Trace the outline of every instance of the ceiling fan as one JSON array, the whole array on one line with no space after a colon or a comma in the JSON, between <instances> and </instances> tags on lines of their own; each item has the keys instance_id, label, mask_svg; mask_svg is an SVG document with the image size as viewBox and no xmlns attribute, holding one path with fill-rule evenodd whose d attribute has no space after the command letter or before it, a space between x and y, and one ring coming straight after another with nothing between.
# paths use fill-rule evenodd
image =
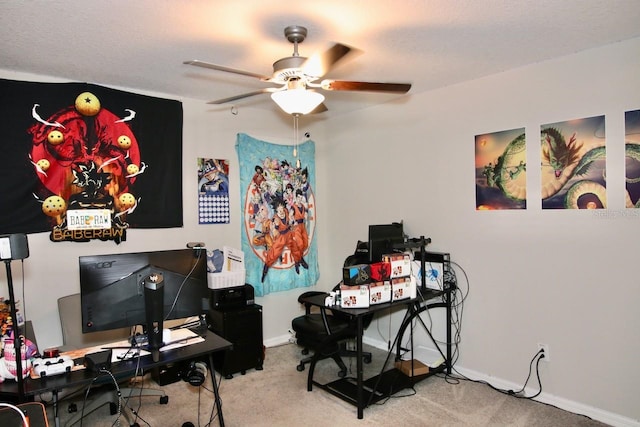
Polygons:
<instances>
[{"instance_id":1,"label":"ceiling fan","mask_svg":"<svg viewBox=\"0 0 640 427\"><path fill-rule=\"evenodd\" d=\"M273 63L273 74L269 76L228 67L197 60L184 61L184 64L190 65L257 78L261 81L271 83L280 87L268 87L238 95L208 102L208 104L222 104L261 94L271 93L272 99L286 112L293 115L323 112L328 110L323 103L324 97L319 91L357 91L399 93L405 93L411 88L411 84L405 83L392 83L349 81L326 79L318 81L353 50L349 47L338 42L324 52L320 52L309 58L299 56L298 49L298 44L304 41L307 35L307 28L300 26L289 26L284 29L284 34L288 41L294 44L294 51L292 56L282 58Z\"/></svg>"}]
</instances>

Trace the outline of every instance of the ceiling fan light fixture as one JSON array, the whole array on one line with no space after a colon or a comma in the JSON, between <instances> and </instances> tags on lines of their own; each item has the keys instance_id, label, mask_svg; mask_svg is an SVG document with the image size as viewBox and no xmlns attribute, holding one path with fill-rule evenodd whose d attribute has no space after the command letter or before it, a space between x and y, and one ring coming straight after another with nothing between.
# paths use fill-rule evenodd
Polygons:
<instances>
[{"instance_id":1,"label":"ceiling fan light fixture","mask_svg":"<svg viewBox=\"0 0 640 427\"><path fill-rule=\"evenodd\" d=\"M274 101L282 110L291 115L298 114L302 115L310 113L324 101L325 97L320 93L302 88L300 89L291 89L275 92L271 94L271 97Z\"/></svg>"}]
</instances>

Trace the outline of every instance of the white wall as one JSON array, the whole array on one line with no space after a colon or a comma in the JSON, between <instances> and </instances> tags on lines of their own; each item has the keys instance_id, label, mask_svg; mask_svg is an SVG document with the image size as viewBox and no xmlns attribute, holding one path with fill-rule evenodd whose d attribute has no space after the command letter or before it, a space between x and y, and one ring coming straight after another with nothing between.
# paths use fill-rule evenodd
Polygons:
<instances>
[{"instance_id":1,"label":"white wall","mask_svg":"<svg viewBox=\"0 0 640 427\"><path fill-rule=\"evenodd\" d=\"M539 341L549 345L551 361L541 366L544 394L591 408L591 413L612 422L637 424L640 414L637 403L640 386L640 371L637 360L640 353L640 291L636 271L640 215L624 209L624 112L640 108L640 38L406 98L402 104L373 107L332 121L327 172L329 181L326 200L330 214L329 255L323 266L335 270L347 252L353 251L354 240L367 238L367 224L403 220L408 234L433 238L432 250L446 252L468 273L470 292L465 302L460 357L457 366L516 384L522 384ZM608 216L603 218L592 211L541 210L538 136L542 124L598 115L606 115ZM527 137L528 210L517 211L475 211L474 135L525 126ZM368 336L379 340L379 330L386 331L383 320L368 331ZM460 285L466 289L461 270L457 269Z\"/></svg>"},{"instance_id":2,"label":"white wall","mask_svg":"<svg viewBox=\"0 0 640 427\"><path fill-rule=\"evenodd\" d=\"M548 343L552 360L541 369L545 395L586 408L613 424L637 425L640 410L636 405L640 379L636 358L640 352L639 317L640 288L634 278L640 216L610 216L605 219L586 211L542 211L535 198L539 191L537 141L540 124L604 114L606 118L609 213L624 213L623 112L640 108L640 38L427 93L411 95L399 101L331 119L331 126L301 123L301 132L309 129L316 144L317 160L318 237L321 274L319 288L328 289L339 280L343 258L354 250L355 241L366 238L368 224L404 220L407 233L432 237L432 250L448 252L469 276L471 290L465 305L459 367L520 385L539 342ZM204 240L209 247L240 244L238 178L235 136L238 131L275 142L289 142L292 123L268 110L241 109L238 115L211 111L203 103L184 99L184 228L160 230L128 230L127 242L51 243L47 233L29 235L30 257L23 262L27 316L34 321L40 347L61 344L56 298L79 291L77 257L83 254L126 252L184 247L185 241ZM525 126L529 145L528 193L533 197L526 211L475 212L474 181L474 135ZM194 176L197 156L231 159L232 207L236 214L229 225L197 226ZM264 306L264 343L282 341L293 317L298 314L297 291L272 294L257 301ZM0 77L24 80L47 81L44 77L0 71ZM377 340L386 327L383 318L367 332ZM12 263L17 292L22 293L20 264ZM0 295L6 295L5 275L0 274ZM466 288L459 270L460 285Z\"/></svg>"}]
</instances>

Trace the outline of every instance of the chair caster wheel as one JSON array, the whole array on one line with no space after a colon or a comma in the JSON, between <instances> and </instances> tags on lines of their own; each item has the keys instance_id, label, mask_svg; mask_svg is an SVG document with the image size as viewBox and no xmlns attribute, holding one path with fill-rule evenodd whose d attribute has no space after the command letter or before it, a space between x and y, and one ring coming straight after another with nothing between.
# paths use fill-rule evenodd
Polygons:
<instances>
[{"instance_id":1,"label":"chair caster wheel","mask_svg":"<svg viewBox=\"0 0 640 427\"><path fill-rule=\"evenodd\" d=\"M70 403L67 410L68 410L68 413L73 413L77 412L77 405L74 403Z\"/></svg>"},{"instance_id":2,"label":"chair caster wheel","mask_svg":"<svg viewBox=\"0 0 640 427\"><path fill-rule=\"evenodd\" d=\"M302 364L300 364L296 366L297 371L301 372L305 370L305 366Z\"/></svg>"},{"instance_id":3,"label":"chair caster wheel","mask_svg":"<svg viewBox=\"0 0 640 427\"><path fill-rule=\"evenodd\" d=\"M310 354L309 353L309 350L307 349L303 349L301 352L301 354L306 355Z\"/></svg>"},{"instance_id":4,"label":"chair caster wheel","mask_svg":"<svg viewBox=\"0 0 640 427\"><path fill-rule=\"evenodd\" d=\"M166 396L161 396L160 399L160 404L168 404L169 398L169 396L165 395Z\"/></svg>"},{"instance_id":5,"label":"chair caster wheel","mask_svg":"<svg viewBox=\"0 0 640 427\"><path fill-rule=\"evenodd\" d=\"M363 359L366 364L370 364L372 361L372 357L370 356L365 356Z\"/></svg>"},{"instance_id":6,"label":"chair caster wheel","mask_svg":"<svg viewBox=\"0 0 640 427\"><path fill-rule=\"evenodd\" d=\"M338 376L341 378L344 378L346 375L346 371L342 370L338 372Z\"/></svg>"},{"instance_id":7,"label":"chair caster wheel","mask_svg":"<svg viewBox=\"0 0 640 427\"><path fill-rule=\"evenodd\" d=\"M241 373L241 375L245 375L246 374L246 370L242 370Z\"/></svg>"}]
</instances>

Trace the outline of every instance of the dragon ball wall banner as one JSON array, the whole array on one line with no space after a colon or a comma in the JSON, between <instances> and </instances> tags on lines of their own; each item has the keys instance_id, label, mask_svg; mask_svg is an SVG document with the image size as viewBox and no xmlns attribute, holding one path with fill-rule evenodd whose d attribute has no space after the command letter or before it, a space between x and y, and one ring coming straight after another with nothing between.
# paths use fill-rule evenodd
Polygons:
<instances>
[{"instance_id":1,"label":"dragon ball wall banner","mask_svg":"<svg viewBox=\"0 0 640 427\"><path fill-rule=\"evenodd\" d=\"M313 141L307 141L297 146L297 157L293 155L293 147L261 141L244 134L238 134L236 146L240 166L241 196L243 200L242 247L245 255L246 273L246 282L253 284L257 297L268 293L315 285L319 277L316 236L315 163L315 146Z\"/></svg>"},{"instance_id":2,"label":"dragon ball wall banner","mask_svg":"<svg viewBox=\"0 0 640 427\"><path fill-rule=\"evenodd\" d=\"M144 96L86 83L35 83L0 79L0 114L4 136L0 141L3 156L0 175L3 184L0 190L0 233L30 233L50 231L51 241L85 241L97 239L119 242L126 239L126 228L162 228L182 226L182 104L176 101Z\"/></svg>"}]
</instances>

